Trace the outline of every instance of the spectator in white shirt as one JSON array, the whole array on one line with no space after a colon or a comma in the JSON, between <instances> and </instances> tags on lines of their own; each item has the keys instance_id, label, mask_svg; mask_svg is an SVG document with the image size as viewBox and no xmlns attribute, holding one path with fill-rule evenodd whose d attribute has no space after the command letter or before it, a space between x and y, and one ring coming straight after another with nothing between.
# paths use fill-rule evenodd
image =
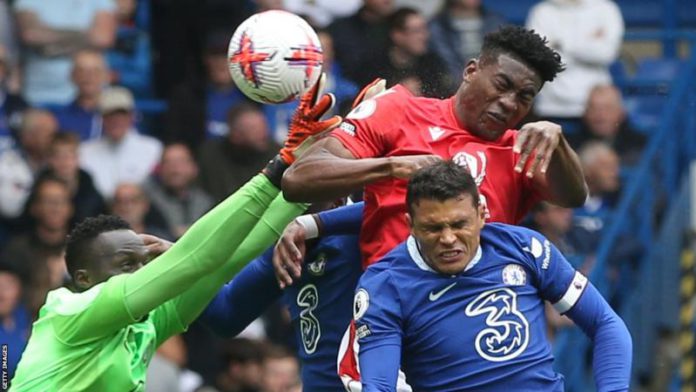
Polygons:
<instances>
[{"instance_id":1,"label":"spectator in white shirt","mask_svg":"<svg viewBox=\"0 0 696 392\"><path fill-rule=\"evenodd\" d=\"M154 138L139 134L135 126L134 100L131 92L122 87L112 87L103 91L100 97L99 110L103 117L102 134L101 138L89 141L82 145L80 151L80 158L81 166L92 175L98 191L107 199L111 199L118 183L127 182L140 184L146 179L158 162L162 152L162 145L160 141Z\"/></svg>"},{"instance_id":2,"label":"spectator in white shirt","mask_svg":"<svg viewBox=\"0 0 696 392\"><path fill-rule=\"evenodd\" d=\"M624 22L618 6L611 0L546 0L536 5L531 9L527 19L527 27L534 30L548 39L549 45L560 53L567 68L552 82L546 83L537 97L535 105L535 113L540 117L560 121L567 119L574 122L579 120L585 110L585 106L590 92L595 85L610 84L611 80L608 67L618 56L624 32Z\"/></svg>"}]
</instances>

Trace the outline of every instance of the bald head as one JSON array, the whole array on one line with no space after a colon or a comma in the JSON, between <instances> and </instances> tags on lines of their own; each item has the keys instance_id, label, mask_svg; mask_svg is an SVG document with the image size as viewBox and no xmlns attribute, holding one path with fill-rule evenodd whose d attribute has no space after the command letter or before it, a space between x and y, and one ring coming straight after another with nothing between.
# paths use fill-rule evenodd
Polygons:
<instances>
[{"instance_id":1,"label":"bald head","mask_svg":"<svg viewBox=\"0 0 696 392\"><path fill-rule=\"evenodd\" d=\"M580 159L583 170L591 195L595 195L614 192L618 190L620 185L620 162L618 154L606 143L599 141L593 141L587 143L581 147L578 154Z\"/></svg>"},{"instance_id":2,"label":"bald head","mask_svg":"<svg viewBox=\"0 0 696 392\"><path fill-rule=\"evenodd\" d=\"M591 133L595 136L603 139L610 140L616 136L625 117L625 111L623 107L621 92L614 85L600 85L594 87L591 91L588 100L584 116L584 120Z\"/></svg>"},{"instance_id":3,"label":"bald head","mask_svg":"<svg viewBox=\"0 0 696 392\"><path fill-rule=\"evenodd\" d=\"M36 156L47 156L52 140L58 129L58 122L52 113L48 111L39 109L30 109L25 112L23 118L20 133L20 142L23 148L28 154Z\"/></svg>"},{"instance_id":4,"label":"bald head","mask_svg":"<svg viewBox=\"0 0 696 392\"><path fill-rule=\"evenodd\" d=\"M92 50L84 50L74 54L74 64L72 74L72 82L77 86L79 96L93 98L98 97L103 87L108 84L109 76L109 69L104 57L100 52Z\"/></svg>"}]
</instances>

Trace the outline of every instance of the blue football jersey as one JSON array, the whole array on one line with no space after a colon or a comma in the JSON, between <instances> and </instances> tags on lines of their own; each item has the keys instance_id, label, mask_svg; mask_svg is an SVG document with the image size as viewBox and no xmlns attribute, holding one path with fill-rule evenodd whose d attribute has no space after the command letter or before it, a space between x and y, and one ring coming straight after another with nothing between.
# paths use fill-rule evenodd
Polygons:
<instances>
[{"instance_id":1,"label":"blue football jersey","mask_svg":"<svg viewBox=\"0 0 696 392\"><path fill-rule=\"evenodd\" d=\"M280 298L289 308L298 344L298 354L302 363L303 391L341 391L343 387L337 374L337 353L343 335L352 317L352 295L362 271L357 235L336 235L320 238L316 244L308 248L304 261L301 279L283 291L278 288L272 265L272 248L246 266L235 278L221 289L201 316L201 321L219 334L226 336L234 336L265 311L268 307Z\"/></svg>"},{"instance_id":2,"label":"blue football jersey","mask_svg":"<svg viewBox=\"0 0 696 392\"><path fill-rule=\"evenodd\" d=\"M574 270L553 245L540 234L524 228L491 222L482 229L480 247L477 254L464 271L456 275L443 275L432 270L423 259L413 236L367 270L359 282L354 301L356 332L360 346L359 358L364 391L391 390L392 380L376 380L369 377L370 369L400 362L408 383L417 391L563 391L563 377L554 371L552 351L546 336L546 325L543 300L548 300L563 314L577 302L588 283L586 278Z\"/></svg>"},{"instance_id":3,"label":"blue football jersey","mask_svg":"<svg viewBox=\"0 0 696 392\"><path fill-rule=\"evenodd\" d=\"M352 235L324 237L317 245L306 254L301 280L285 290L283 300L288 305L295 330L299 348L298 353L303 365L302 369L303 391L339 391L344 389L337 374L337 359L340 342L352 318L352 294L362 273L361 258L358 243L358 236Z\"/></svg>"}]
</instances>

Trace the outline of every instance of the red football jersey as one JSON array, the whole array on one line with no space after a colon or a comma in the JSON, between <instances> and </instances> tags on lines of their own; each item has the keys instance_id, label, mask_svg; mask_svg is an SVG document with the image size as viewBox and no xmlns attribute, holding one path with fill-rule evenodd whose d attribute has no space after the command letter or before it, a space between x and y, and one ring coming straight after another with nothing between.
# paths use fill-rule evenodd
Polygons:
<instances>
[{"instance_id":1,"label":"red football jersey","mask_svg":"<svg viewBox=\"0 0 696 392\"><path fill-rule=\"evenodd\" d=\"M427 154L435 154L447 159L451 159L469 169L479 188L482 202L487 211L487 220L512 224L518 223L541 197L532 189L532 180L513 170L520 155L513 152L517 131L508 129L496 142L482 140L460 127L454 113L454 97L445 100L415 97L402 86L395 86L374 99L363 102L350 113L341 127L332 133L357 158L382 157ZM367 185L364 190L365 206L360 240L364 268L374 263L408 236L409 230L405 217L406 180L389 178Z\"/></svg>"}]
</instances>

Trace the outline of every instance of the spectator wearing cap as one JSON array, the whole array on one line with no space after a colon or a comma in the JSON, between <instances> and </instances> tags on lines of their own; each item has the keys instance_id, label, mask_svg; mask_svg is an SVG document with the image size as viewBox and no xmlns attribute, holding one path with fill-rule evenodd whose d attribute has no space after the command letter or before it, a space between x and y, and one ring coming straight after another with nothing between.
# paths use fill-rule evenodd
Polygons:
<instances>
[{"instance_id":1,"label":"spectator wearing cap","mask_svg":"<svg viewBox=\"0 0 696 392\"><path fill-rule=\"evenodd\" d=\"M85 1L63 0L17 0L15 4L19 36L24 49L23 57L24 65L23 74L24 78L23 91L24 98L33 105L46 104L67 104L75 97L76 91L70 80L70 74L72 67L72 56L81 49L92 48L103 50L112 46L115 38L116 23L115 14L115 3L111 0L95 0Z\"/></svg>"},{"instance_id":2,"label":"spectator wearing cap","mask_svg":"<svg viewBox=\"0 0 696 392\"><path fill-rule=\"evenodd\" d=\"M12 379L14 372L28 340L31 326L31 321L28 310L21 300L22 292L22 284L19 271L3 261L0 265L0 342L7 345L7 357L3 359L7 365L8 379Z\"/></svg>"},{"instance_id":3,"label":"spectator wearing cap","mask_svg":"<svg viewBox=\"0 0 696 392\"><path fill-rule=\"evenodd\" d=\"M51 141L58 129L58 123L51 112L38 109L29 109L23 116L21 128L19 134L19 145L15 148L0 153L0 217L11 219L19 217L22 212L25 203L30 193L36 174L43 169L48 159L49 150Z\"/></svg>"},{"instance_id":4,"label":"spectator wearing cap","mask_svg":"<svg viewBox=\"0 0 696 392\"><path fill-rule=\"evenodd\" d=\"M144 190L149 196L152 203L162 214L170 232L174 234L176 238L180 237L188 228L195 221L212 207L213 200L208 194L194 183L198 174L198 167L190 150L184 143L171 143L164 148L158 171L149 178L144 185Z\"/></svg>"},{"instance_id":5,"label":"spectator wearing cap","mask_svg":"<svg viewBox=\"0 0 696 392\"><path fill-rule=\"evenodd\" d=\"M142 183L152 171L160 158L162 150L162 145L157 139L140 134L135 127L134 99L130 91L122 87L112 87L103 91L100 98L98 107L103 119L103 132L100 138L86 142L80 147L80 164L93 177L96 187L105 199L111 199L118 184L123 182Z\"/></svg>"},{"instance_id":6,"label":"spectator wearing cap","mask_svg":"<svg viewBox=\"0 0 696 392\"><path fill-rule=\"evenodd\" d=\"M26 104L21 96L13 93L8 90L8 81L12 67L8 53L5 47L0 44L0 152L11 148L15 146L15 139L21 120L21 114L26 108Z\"/></svg>"},{"instance_id":7,"label":"spectator wearing cap","mask_svg":"<svg viewBox=\"0 0 696 392\"><path fill-rule=\"evenodd\" d=\"M102 119L98 109L99 98L102 91L108 83L109 77L109 69L101 52L94 50L84 50L77 53L74 57L74 63L71 76L72 81L77 90L77 98L67 106L54 106L52 109L58 120L62 131L74 132L84 141L100 137L102 130Z\"/></svg>"},{"instance_id":8,"label":"spectator wearing cap","mask_svg":"<svg viewBox=\"0 0 696 392\"><path fill-rule=\"evenodd\" d=\"M169 108L166 118L167 139L182 141L194 149L205 139L225 137L229 130L226 120L226 116L229 109L238 103L247 101L245 96L235 86L229 72L227 53L228 44L231 34L223 32L210 33L207 39L204 60L207 78L205 84L187 83L175 89L169 102Z\"/></svg>"}]
</instances>

